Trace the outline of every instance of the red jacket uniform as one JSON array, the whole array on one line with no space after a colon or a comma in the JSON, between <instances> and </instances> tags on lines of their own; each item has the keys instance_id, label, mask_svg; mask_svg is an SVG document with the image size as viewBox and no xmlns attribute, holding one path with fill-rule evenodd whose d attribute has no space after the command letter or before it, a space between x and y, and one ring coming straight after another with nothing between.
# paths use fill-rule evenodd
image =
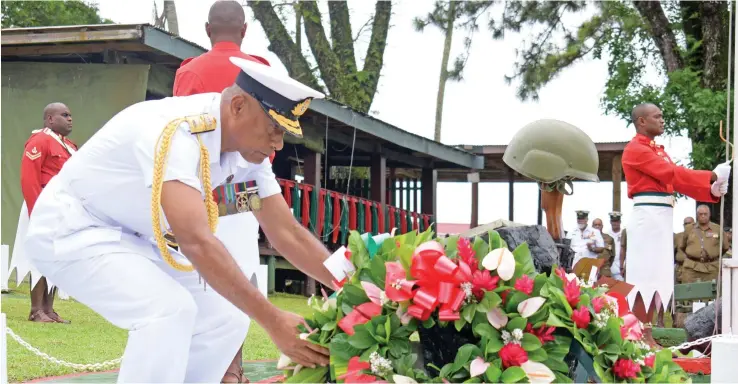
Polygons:
<instances>
[{"instance_id":1,"label":"red jacket uniform","mask_svg":"<svg viewBox=\"0 0 738 384\"><path fill-rule=\"evenodd\" d=\"M240 47L231 42L220 42L215 44L211 50L195 58L189 58L183 61L176 73L173 89L173 96L185 96L212 92L219 93L229 86L233 85L240 69L229 60L230 57L238 57L262 63L269 67L270 63L262 57L242 53ZM274 152L270 157L270 161L274 161Z\"/></svg>"},{"instance_id":2,"label":"red jacket uniform","mask_svg":"<svg viewBox=\"0 0 738 384\"><path fill-rule=\"evenodd\" d=\"M230 62L229 57L238 57L270 65L267 60L258 56L244 54L236 44L229 42L220 42L215 44L211 50L195 58L189 58L183 61L175 76L173 91L173 96L184 96L196 94L214 92L219 93L233 84L240 70L237 66Z\"/></svg>"},{"instance_id":3,"label":"red jacket uniform","mask_svg":"<svg viewBox=\"0 0 738 384\"><path fill-rule=\"evenodd\" d=\"M720 200L710 193L712 171L701 171L688 169L674 164L662 145L657 145L654 141L643 135L637 134L625 147L622 157L622 164L628 188L628 195L631 199L635 194L645 192L659 192L671 194L675 191L688 196L698 201L709 202L716 202Z\"/></svg>"},{"instance_id":4,"label":"red jacket uniform","mask_svg":"<svg viewBox=\"0 0 738 384\"><path fill-rule=\"evenodd\" d=\"M58 174L64 164L71 156L72 151L76 151L77 147L71 140L56 133L48 128L32 132L33 133L26 143L21 163L21 188L30 215L37 199L42 190L51 179Z\"/></svg>"}]
</instances>

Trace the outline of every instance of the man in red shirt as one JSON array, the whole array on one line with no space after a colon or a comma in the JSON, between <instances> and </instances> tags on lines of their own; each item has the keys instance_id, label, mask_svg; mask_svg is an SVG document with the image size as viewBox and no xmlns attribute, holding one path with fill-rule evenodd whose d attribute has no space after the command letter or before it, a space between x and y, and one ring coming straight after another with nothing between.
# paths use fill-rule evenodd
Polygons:
<instances>
[{"instance_id":1,"label":"man in red shirt","mask_svg":"<svg viewBox=\"0 0 738 384\"><path fill-rule=\"evenodd\" d=\"M26 143L21 163L21 186L24 199L24 204L19 221L20 241L16 241L14 247L12 268L17 267L17 273L25 275L26 271L31 270L31 311L29 317L29 321L69 323L58 315L53 308L55 289L50 290L45 277L41 277L34 286L34 275L39 275L31 265L27 263L23 248L23 240L28 219L42 190L51 179L58 174L64 164L78 148L68 137L72 129L72 116L68 107L61 103L51 103L44 110L44 128L34 131Z\"/></svg>"},{"instance_id":2,"label":"man in red shirt","mask_svg":"<svg viewBox=\"0 0 738 384\"><path fill-rule=\"evenodd\" d=\"M674 164L662 146L655 143L654 139L664 133L664 120L661 110L654 104L640 104L633 109L632 118L637 134L625 147L622 157L623 172L628 183L628 196L633 200L634 206L628 225L626 282L635 286L628 296L629 306L641 322L648 324L652 320L655 307L665 310L671 300L674 288L673 219L674 192L678 192L700 201L717 202L727 191L731 168L728 163L720 164L713 172L692 170ZM644 335L645 341L653 346L657 346L647 325Z\"/></svg>"},{"instance_id":3,"label":"man in red shirt","mask_svg":"<svg viewBox=\"0 0 738 384\"><path fill-rule=\"evenodd\" d=\"M189 58L184 61L176 73L173 89L173 96L186 96L195 94L215 92L219 93L234 83L240 69L229 60L230 57L238 57L261 63L268 66L270 62L259 56L245 54L240 50L246 31L245 15L242 5L236 1L217 1L211 6L208 16L208 21L205 26L206 32L211 41L212 47L210 51L195 58ZM242 364L242 350L240 347L221 382L249 382L243 375ZM243 213L237 216L249 216L247 217L230 217L225 220L221 220L221 225L228 225L227 220L232 220L231 225L238 225L246 228L254 226L258 229L258 224L251 213ZM250 247L249 240L243 240L243 247ZM273 161L275 154L269 156L270 161ZM258 239L255 245L258 254Z\"/></svg>"}]
</instances>

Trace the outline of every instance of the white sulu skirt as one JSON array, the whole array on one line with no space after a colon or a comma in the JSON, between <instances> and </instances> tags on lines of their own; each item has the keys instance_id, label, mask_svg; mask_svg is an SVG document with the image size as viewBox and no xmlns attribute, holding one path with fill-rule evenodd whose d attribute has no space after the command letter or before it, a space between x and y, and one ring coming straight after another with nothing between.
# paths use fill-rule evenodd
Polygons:
<instances>
[{"instance_id":1,"label":"white sulu skirt","mask_svg":"<svg viewBox=\"0 0 738 384\"><path fill-rule=\"evenodd\" d=\"M674 290L673 218L673 196L659 193L647 193L634 196L634 207L627 225L626 266L626 282L635 286L627 297L631 311L638 294L640 294L648 311L652 300L656 300L656 305L662 307L665 311L669 304Z\"/></svg>"}]
</instances>

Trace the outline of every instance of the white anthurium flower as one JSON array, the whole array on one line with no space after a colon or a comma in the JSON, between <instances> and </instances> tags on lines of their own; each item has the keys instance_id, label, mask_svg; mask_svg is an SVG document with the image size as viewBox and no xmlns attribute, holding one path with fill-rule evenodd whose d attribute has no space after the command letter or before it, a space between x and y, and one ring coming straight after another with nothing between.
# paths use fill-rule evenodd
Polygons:
<instances>
[{"instance_id":1,"label":"white anthurium flower","mask_svg":"<svg viewBox=\"0 0 738 384\"><path fill-rule=\"evenodd\" d=\"M518 312L523 318L527 318L531 316L537 312L543 305L546 301L546 299L542 297L534 297L525 300L518 304L517 308Z\"/></svg>"},{"instance_id":2,"label":"white anthurium flower","mask_svg":"<svg viewBox=\"0 0 738 384\"><path fill-rule=\"evenodd\" d=\"M397 384L418 384L417 381L412 378L406 376L400 375L393 375L392 378L393 382Z\"/></svg>"},{"instance_id":3,"label":"white anthurium flower","mask_svg":"<svg viewBox=\"0 0 738 384\"><path fill-rule=\"evenodd\" d=\"M294 373L292 374L297 374L303 367L303 366L298 364L294 369Z\"/></svg>"},{"instance_id":4,"label":"white anthurium flower","mask_svg":"<svg viewBox=\"0 0 738 384\"><path fill-rule=\"evenodd\" d=\"M578 284L580 284L581 283L579 279L575 273L567 273L566 276L567 280L570 281L574 281Z\"/></svg>"},{"instance_id":5,"label":"white anthurium flower","mask_svg":"<svg viewBox=\"0 0 738 384\"><path fill-rule=\"evenodd\" d=\"M545 365L541 363L529 360L519 366L525 373L531 383L552 383L556 378L554 373Z\"/></svg>"},{"instance_id":6,"label":"white anthurium flower","mask_svg":"<svg viewBox=\"0 0 738 384\"><path fill-rule=\"evenodd\" d=\"M470 365L470 376L475 377L485 373L490 365L490 363L484 361L483 357L478 357L472 361Z\"/></svg>"},{"instance_id":7,"label":"white anthurium flower","mask_svg":"<svg viewBox=\"0 0 738 384\"><path fill-rule=\"evenodd\" d=\"M490 324L495 328L499 330L507 324L508 320L508 316L503 312L501 308L497 307L487 312L487 318Z\"/></svg>"},{"instance_id":8,"label":"white anthurium flower","mask_svg":"<svg viewBox=\"0 0 738 384\"><path fill-rule=\"evenodd\" d=\"M284 354L282 354L279 359L277 365L277 369L282 370L287 369L291 366L292 362L291 358Z\"/></svg>"},{"instance_id":9,"label":"white anthurium flower","mask_svg":"<svg viewBox=\"0 0 738 384\"><path fill-rule=\"evenodd\" d=\"M500 248L493 250L486 255L482 261L482 264L485 269L492 271L496 270L500 278L505 281L509 281L513 277L515 270L515 262L514 255L506 248Z\"/></svg>"},{"instance_id":10,"label":"white anthurium flower","mask_svg":"<svg viewBox=\"0 0 738 384\"><path fill-rule=\"evenodd\" d=\"M322 311L327 311L330 309L335 309L336 307L336 298L330 298L326 300L325 301L322 306Z\"/></svg>"}]
</instances>

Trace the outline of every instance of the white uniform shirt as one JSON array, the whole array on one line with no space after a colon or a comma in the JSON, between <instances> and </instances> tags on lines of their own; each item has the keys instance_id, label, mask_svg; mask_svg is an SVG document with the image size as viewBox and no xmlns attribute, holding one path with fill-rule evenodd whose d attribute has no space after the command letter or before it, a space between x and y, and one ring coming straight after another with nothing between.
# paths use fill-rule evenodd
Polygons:
<instances>
[{"instance_id":1,"label":"white uniform shirt","mask_svg":"<svg viewBox=\"0 0 738 384\"><path fill-rule=\"evenodd\" d=\"M42 192L31 217L26 244L34 249L33 258L53 260L83 258L121 250L130 252L132 247L149 257L159 257L152 242L153 233L151 221L151 190L153 175L155 150L160 134L167 124L177 118L207 113L216 118L217 126L215 130L197 135L191 134L187 123L181 124L172 139L163 181L178 180L200 191L204 198L212 198L212 191L203 191L199 176L200 150L197 136L201 138L210 155L211 180L213 188L225 183L229 176L235 175L231 182L256 181L261 199L281 192L267 158L260 164L250 164L237 152L221 153L220 94L210 93L137 103L123 110L106 123L65 165L61 171Z\"/></svg>"},{"instance_id":2,"label":"white uniform shirt","mask_svg":"<svg viewBox=\"0 0 738 384\"><path fill-rule=\"evenodd\" d=\"M604 241L599 231L593 228L588 226L583 231L578 228L572 230L567 237L571 240L571 247L575 254L575 258L572 267L582 258L597 258L598 254L589 250L587 244L593 243L595 247L604 247Z\"/></svg>"}]
</instances>

